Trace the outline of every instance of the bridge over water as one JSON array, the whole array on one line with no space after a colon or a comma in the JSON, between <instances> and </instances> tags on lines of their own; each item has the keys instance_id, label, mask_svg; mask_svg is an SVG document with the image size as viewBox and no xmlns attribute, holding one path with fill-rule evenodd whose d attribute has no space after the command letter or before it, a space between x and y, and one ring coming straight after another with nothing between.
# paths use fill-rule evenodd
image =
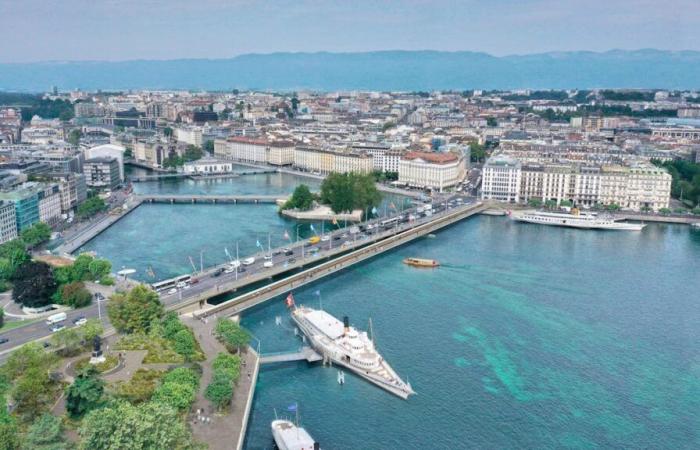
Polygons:
<instances>
[{"instance_id":1,"label":"bridge over water","mask_svg":"<svg viewBox=\"0 0 700 450\"><path fill-rule=\"evenodd\" d=\"M233 204L242 203L256 204L263 203L276 203L278 199L286 199L286 195L210 195L188 194L138 194L133 197L143 203L168 203L172 204L179 203L229 203Z\"/></svg>"},{"instance_id":2,"label":"bridge over water","mask_svg":"<svg viewBox=\"0 0 700 450\"><path fill-rule=\"evenodd\" d=\"M305 360L308 362L322 361L323 357L313 349L307 346L305 346L294 352L282 352L261 354L259 364L266 364L288 362L301 361Z\"/></svg>"}]
</instances>

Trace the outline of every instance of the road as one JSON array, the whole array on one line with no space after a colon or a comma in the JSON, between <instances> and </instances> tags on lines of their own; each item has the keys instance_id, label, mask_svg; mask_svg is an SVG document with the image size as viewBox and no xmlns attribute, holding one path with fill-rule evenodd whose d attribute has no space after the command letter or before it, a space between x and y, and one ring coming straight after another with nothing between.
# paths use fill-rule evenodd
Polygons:
<instances>
[{"instance_id":1,"label":"road","mask_svg":"<svg viewBox=\"0 0 700 450\"><path fill-rule=\"evenodd\" d=\"M254 255L255 263L241 266L240 272L222 273L218 276L214 276L215 271L227 265L219 265L205 269L204 273L192 276L198 281L172 293L160 292L161 300L166 308L171 308L212 288L240 280L241 288L257 280L252 279L269 271L271 276L285 270L279 270L281 266L286 269L290 263L302 262L306 265L314 263L328 256L331 251L336 252L339 246L349 250L369 242L369 236L365 233L350 234L348 229L339 229L327 234L329 239L310 246L307 239L301 240L288 246L271 250L271 260L276 273L264 266L266 252L260 252ZM28 342L47 339L52 333L49 326L44 320L0 333L0 338L7 338L8 342L0 344L0 361L5 359L9 351ZM73 326L73 321L80 317L95 318L99 316L98 304L94 302L90 306L67 312L66 326ZM433 211L436 215L449 208L448 202L461 198L466 202L472 202L474 198L463 196L445 196L433 204ZM382 230L390 234L404 230L409 224L405 223ZM102 321L105 328L109 326L104 301L100 305L102 316ZM401 211L401 215L416 214L415 207ZM432 220L424 217L415 221L412 225ZM387 218L377 218L368 223L376 224ZM377 228L368 232L372 234L377 232ZM241 257L242 262L247 257ZM284 248L288 249L285 255Z\"/></svg>"}]
</instances>

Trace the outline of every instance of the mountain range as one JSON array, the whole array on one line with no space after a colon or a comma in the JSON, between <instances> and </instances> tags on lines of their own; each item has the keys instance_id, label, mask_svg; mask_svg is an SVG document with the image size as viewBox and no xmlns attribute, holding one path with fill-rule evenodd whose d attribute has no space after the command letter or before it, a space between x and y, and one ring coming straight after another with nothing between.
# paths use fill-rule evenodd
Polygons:
<instances>
[{"instance_id":1,"label":"mountain range","mask_svg":"<svg viewBox=\"0 0 700 450\"><path fill-rule=\"evenodd\" d=\"M56 85L60 90L163 89L226 90L235 89L284 90L377 90L392 91L492 89L647 88L674 89L695 89L700 87L700 51L669 51L644 49L640 50L613 50L605 52L557 52L496 57L490 54L475 52L411 51L382 51L347 53L289 53L247 54L225 59L132 60L119 62L101 61L59 61L28 63L0 63L0 90L43 92Z\"/></svg>"}]
</instances>

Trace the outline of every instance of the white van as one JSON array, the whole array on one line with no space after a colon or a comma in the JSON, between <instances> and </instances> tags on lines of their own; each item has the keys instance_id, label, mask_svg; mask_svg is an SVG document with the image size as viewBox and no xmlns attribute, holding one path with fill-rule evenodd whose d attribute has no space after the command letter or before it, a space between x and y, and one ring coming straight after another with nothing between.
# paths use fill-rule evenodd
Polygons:
<instances>
[{"instance_id":1,"label":"white van","mask_svg":"<svg viewBox=\"0 0 700 450\"><path fill-rule=\"evenodd\" d=\"M54 314L48 317L47 316L46 323L48 325L52 325L66 320L67 316L65 312L61 312L61 313Z\"/></svg>"}]
</instances>

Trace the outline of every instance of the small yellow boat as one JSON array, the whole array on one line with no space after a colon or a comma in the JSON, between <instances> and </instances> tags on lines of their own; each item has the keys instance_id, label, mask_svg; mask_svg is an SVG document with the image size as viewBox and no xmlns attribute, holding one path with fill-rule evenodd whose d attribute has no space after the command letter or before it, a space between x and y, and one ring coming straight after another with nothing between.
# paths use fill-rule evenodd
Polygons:
<instances>
[{"instance_id":1,"label":"small yellow boat","mask_svg":"<svg viewBox=\"0 0 700 450\"><path fill-rule=\"evenodd\" d=\"M431 268L437 267L440 265L438 261L430 259L414 258L405 258L402 263L416 267L433 267Z\"/></svg>"},{"instance_id":2,"label":"small yellow boat","mask_svg":"<svg viewBox=\"0 0 700 450\"><path fill-rule=\"evenodd\" d=\"M316 244L320 242L321 240L322 239L318 236L312 236L309 240L309 244Z\"/></svg>"}]
</instances>

